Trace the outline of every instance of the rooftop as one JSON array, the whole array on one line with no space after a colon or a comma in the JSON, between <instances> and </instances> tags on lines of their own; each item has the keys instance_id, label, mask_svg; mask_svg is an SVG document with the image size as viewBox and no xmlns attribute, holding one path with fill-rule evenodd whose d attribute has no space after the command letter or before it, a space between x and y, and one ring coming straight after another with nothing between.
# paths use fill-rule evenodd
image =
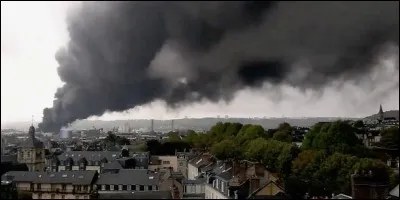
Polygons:
<instances>
[{"instance_id":1,"label":"rooftop","mask_svg":"<svg viewBox=\"0 0 400 200\"><path fill-rule=\"evenodd\" d=\"M157 182L155 174L149 173L148 174L148 170L144 169L122 169L117 173L115 173L109 172L101 174L98 179L96 184L101 185L105 184L110 185L157 185Z\"/></svg>"},{"instance_id":2,"label":"rooftop","mask_svg":"<svg viewBox=\"0 0 400 200\"><path fill-rule=\"evenodd\" d=\"M98 173L95 171L74 171L52 172L51 173L45 172L40 172L18 171L10 171L1 176L1 180L4 181L22 182L41 183L49 183L54 184L59 183L80 185L91 184Z\"/></svg>"}]
</instances>

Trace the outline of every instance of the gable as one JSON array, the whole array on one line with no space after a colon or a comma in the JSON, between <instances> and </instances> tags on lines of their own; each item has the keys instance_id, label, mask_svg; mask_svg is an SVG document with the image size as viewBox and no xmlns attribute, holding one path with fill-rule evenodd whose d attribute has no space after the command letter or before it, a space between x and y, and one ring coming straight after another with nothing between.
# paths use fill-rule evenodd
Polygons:
<instances>
[{"instance_id":1,"label":"gable","mask_svg":"<svg viewBox=\"0 0 400 200\"><path fill-rule=\"evenodd\" d=\"M280 187L275 184L277 183L271 182L269 183L263 188L254 195L259 196L274 196L280 193L285 193Z\"/></svg>"}]
</instances>

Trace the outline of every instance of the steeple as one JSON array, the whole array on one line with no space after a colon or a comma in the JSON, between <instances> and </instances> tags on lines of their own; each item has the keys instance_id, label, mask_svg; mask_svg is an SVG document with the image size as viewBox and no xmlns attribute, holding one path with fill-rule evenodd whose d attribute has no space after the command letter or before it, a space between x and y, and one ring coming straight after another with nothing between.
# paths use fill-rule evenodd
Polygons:
<instances>
[{"instance_id":1,"label":"steeple","mask_svg":"<svg viewBox=\"0 0 400 200\"><path fill-rule=\"evenodd\" d=\"M32 114L32 123L30 127L29 126L29 130L28 134L29 132L29 137L33 139L35 139L35 129L33 125L33 117L34 117Z\"/></svg>"},{"instance_id":2,"label":"steeple","mask_svg":"<svg viewBox=\"0 0 400 200\"><path fill-rule=\"evenodd\" d=\"M378 114L378 121L381 122L382 122L384 118L384 114L381 103L380 106Z\"/></svg>"}]
</instances>

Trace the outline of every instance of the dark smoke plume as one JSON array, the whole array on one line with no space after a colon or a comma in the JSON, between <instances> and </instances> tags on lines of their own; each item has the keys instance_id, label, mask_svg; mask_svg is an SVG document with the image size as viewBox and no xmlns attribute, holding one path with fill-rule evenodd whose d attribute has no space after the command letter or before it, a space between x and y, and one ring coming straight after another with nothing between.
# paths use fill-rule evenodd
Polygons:
<instances>
[{"instance_id":1,"label":"dark smoke plume","mask_svg":"<svg viewBox=\"0 0 400 200\"><path fill-rule=\"evenodd\" d=\"M215 101L222 99L229 100L237 91L247 87L259 87L266 82L275 85L291 85L301 89L321 89L335 81L356 81L371 71L376 60L390 47L398 48L399 22L399 1L359 2L280 2L233 1L229 2L84 2L66 18L70 39L69 43L55 54L59 64L58 73L65 85L56 92L53 107L44 109L43 122L39 125L43 131L58 131L60 127L76 120L102 114L107 111L122 111L160 99L165 101L172 107L205 99Z\"/></svg>"}]
</instances>

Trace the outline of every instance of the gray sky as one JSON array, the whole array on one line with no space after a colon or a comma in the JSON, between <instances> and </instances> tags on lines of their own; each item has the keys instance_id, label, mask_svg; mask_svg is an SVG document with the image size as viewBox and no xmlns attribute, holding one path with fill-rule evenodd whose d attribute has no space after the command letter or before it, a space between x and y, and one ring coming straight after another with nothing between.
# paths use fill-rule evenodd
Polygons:
<instances>
[{"instance_id":1,"label":"gray sky","mask_svg":"<svg viewBox=\"0 0 400 200\"><path fill-rule=\"evenodd\" d=\"M52 106L54 93L62 84L56 72L57 64L54 58L54 54L59 47L65 44L68 40L64 19L67 8L74 4L70 2L1 2L1 122L22 121L29 121L34 114L36 122L42 118L42 108ZM280 93L266 87L258 91L245 91L239 92L234 100L228 105L222 102L218 104L205 103L193 105L177 110L167 110L162 102L155 102L149 105L139 107L123 113L107 113L99 119L157 118L161 119L187 117L214 117L218 115L225 115L243 117L260 116L272 117L333 116L343 116L360 117L376 113L380 104L383 105L384 110L399 109L399 87L398 83L399 73L395 66L398 62L398 57L396 61L390 60L382 61L376 71L371 76L373 81L365 81L358 86L347 84L340 87L333 86L326 89L322 95L309 92L302 92L285 86Z\"/></svg>"}]
</instances>

